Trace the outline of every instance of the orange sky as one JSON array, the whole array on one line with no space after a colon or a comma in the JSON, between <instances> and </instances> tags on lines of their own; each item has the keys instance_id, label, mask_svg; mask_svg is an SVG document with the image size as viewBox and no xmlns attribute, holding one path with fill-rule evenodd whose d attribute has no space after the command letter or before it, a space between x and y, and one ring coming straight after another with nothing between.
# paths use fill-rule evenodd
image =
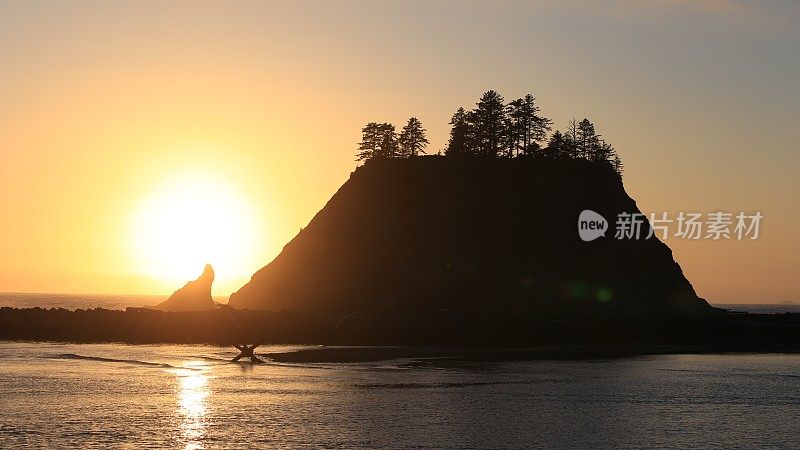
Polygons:
<instances>
[{"instance_id":1,"label":"orange sky","mask_svg":"<svg viewBox=\"0 0 800 450\"><path fill-rule=\"evenodd\" d=\"M458 106L471 106L485 89L497 89L509 99L533 92L547 116L562 128L570 117L589 117L626 162L625 187L643 211L761 211L765 217L759 241L667 241L699 294L714 302L766 303L800 299L798 222L800 150L793 131L800 116L798 8L789 2L769 4L725 1L687 2L600 1L587 9L574 2L497 3L401 2L291 2L171 2L165 6L147 2L0 3L0 238L0 291L167 294L184 282L183 275L153 273L152 266L184 264L163 260L165 242L145 237L145 248L135 249L143 210L184 180L208 181L228 193L217 202L240 204L247 231L233 233L252 244L215 266L219 275L214 294L227 296L280 251L349 176L361 126L368 121L391 121L399 125L415 114L428 129L433 152L445 145L449 117ZM181 273L199 273L205 260L180 269Z\"/></svg>"}]
</instances>

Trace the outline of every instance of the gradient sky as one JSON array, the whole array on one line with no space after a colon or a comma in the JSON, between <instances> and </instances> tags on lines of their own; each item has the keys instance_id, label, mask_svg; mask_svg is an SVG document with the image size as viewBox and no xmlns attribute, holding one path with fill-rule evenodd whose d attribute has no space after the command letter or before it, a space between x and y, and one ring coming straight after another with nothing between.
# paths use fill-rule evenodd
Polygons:
<instances>
[{"instance_id":1,"label":"gradient sky","mask_svg":"<svg viewBox=\"0 0 800 450\"><path fill-rule=\"evenodd\" d=\"M167 294L183 283L149 274L131 250L131 229L138 206L180 177L205 177L216 180L246 205L259 237L235 267L215 267L222 276L214 294L228 295L279 252L349 176L361 127L368 121L390 121L400 125L413 114L427 127L434 153L445 144L450 116L458 106L471 107L483 91L495 88L509 99L532 92L559 129L572 117L589 117L626 162L625 187L643 211L761 211L765 218L758 241L667 241L698 294L716 303L772 303L800 299L800 200L800 150L795 130L800 122L800 8L796 2L679 1L511 2L104 2L0 2L0 291Z\"/></svg>"}]
</instances>

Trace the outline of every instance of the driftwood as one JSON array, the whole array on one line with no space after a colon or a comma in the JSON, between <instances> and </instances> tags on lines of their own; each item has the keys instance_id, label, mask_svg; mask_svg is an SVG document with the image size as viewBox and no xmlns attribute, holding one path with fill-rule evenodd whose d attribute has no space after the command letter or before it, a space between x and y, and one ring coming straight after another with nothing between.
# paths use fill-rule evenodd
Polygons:
<instances>
[{"instance_id":1,"label":"driftwood","mask_svg":"<svg viewBox=\"0 0 800 450\"><path fill-rule=\"evenodd\" d=\"M250 358L251 362L255 364L260 363L264 363L264 361L255 356L254 351L260 344L253 344L251 347L245 344L239 345L235 345L236 348L240 350L240 354L231 360L233 362L237 362L243 358Z\"/></svg>"}]
</instances>

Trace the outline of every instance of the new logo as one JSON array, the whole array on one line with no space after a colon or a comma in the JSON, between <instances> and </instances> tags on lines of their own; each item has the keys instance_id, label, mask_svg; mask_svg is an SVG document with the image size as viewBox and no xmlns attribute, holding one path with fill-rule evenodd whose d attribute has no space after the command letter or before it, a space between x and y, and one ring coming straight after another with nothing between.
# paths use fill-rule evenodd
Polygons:
<instances>
[{"instance_id":1,"label":"new logo","mask_svg":"<svg viewBox=\"0 0 800 450\"><path fill-rule=\"evenodd\" d=\"M578 231L580 238L584 241L592 241L602 236L604 237L606 232L608 229L608 223L603 216L591 210L583 210L580 214L578 220Z\"/></svg>"}]
</instances>

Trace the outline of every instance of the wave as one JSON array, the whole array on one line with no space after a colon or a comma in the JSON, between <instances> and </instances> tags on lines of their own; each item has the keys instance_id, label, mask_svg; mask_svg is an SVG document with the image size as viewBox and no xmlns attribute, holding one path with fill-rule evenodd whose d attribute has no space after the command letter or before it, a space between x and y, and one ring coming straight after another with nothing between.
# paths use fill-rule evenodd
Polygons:
<instances>
[{"instance_id":1,"label":"wave","mask_svg":"<svg viewBox=\"0 0 800 450\"><path fill-rule=\"evenodd\" d=\"M209 363L205 366L219 366L223 365L232 364L250 363L250 360L246 358L241 360L234 363L230 358L223 358L204 356L195 356L189 359L194 359L206 361ZM260 355L256 355L265 363L272 361L268 358L264 357Z\"/></svg>"},{"instance_id":2,"label":"wave","mask_svg":"<svg viewBox=\"0 0 800 450\"><path fill-rule=\"evenodd\" d=\"M455 382L445 382L423 383L406 382L390 383L376 383L354 384L352 387L366 389L417 389L440 388L456 388L465 387L484 386L526 384L540 384L567 383L573 381L568 379L545 378L547 379L515 380L491 381Z\"/></svg>"},{"instance_id":3,"label":"wave","mask_svg":"<svg viewBox=\"0 0 800 450\"><path fill-rule=\"evenodd\" d=\"M81 360L101 362L107 362L131 364L150 367L169 368L196 370L202 370L202 367L213 365L219 365L230 364L232 360L225 358L214 357L208 356L174 356L178 359L213 361L218 364L204 365L200 367L184 366L186 365L175 366L170 364L145 361L128 359L122 359L108 358L96 356L88 356L70 353L66 353L53 356L45 356L42 358L51 359L62 359ZM270 358L259 356L266 362L271 362Z\"/></svg>"},{"instance_id":4,"label":"wave","mask_svg":"<svg viewBox=\"0 0 800 450\"><path fill-rule=\"evenodd\" d=\"M159 363L135 360L121 359L107 358L95 356L87 356L69 353L46 357L49 359L63 359L82 360L102 362L124 363L151 367L170 368L185 368L183 367L178 367L163 363Z\"/></svg>"},{"instance_id":5,"label":"wave","mask_svg":"<svg viewBox=\"0 0 800 450\"><path fill-rule=\"evenodd\" d=\"M201 360L217 362L222 363L229 363L232 361L228 358L217 357L207 356L194 356L189 359L197 359Z\"/></svg>"}]
</instances>

